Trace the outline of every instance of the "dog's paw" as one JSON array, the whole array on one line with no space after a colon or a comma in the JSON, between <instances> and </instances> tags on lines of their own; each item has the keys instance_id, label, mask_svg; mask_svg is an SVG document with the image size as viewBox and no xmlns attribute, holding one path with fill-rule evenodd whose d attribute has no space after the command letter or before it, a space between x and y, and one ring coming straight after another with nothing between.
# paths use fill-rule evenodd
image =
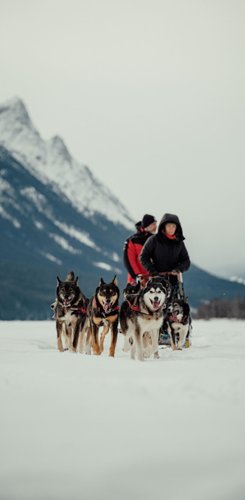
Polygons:
<instances>
[{"instance_id":1,"label":"dog's paw","mask_svg":"<svg viewBox=\"0 0 245 500\"><path fill-rule=\"evenodd\" d=\"M150 357L152 352L151 349L149 349L145 348L144 351L143 356L144 354L144 358L149 358Z\"/></svg>"}]
</instances>

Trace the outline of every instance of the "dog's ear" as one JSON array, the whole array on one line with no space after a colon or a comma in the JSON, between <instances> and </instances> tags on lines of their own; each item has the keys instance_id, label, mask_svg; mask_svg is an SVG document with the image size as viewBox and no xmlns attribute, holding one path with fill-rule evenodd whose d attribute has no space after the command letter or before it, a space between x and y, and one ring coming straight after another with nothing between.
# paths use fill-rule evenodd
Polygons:
<instances>
[{"instance_id":1,"label":"dog's ear","mask_svg":"<svg viewBox=\"0 0 245 500\"><path fill-rule=\"evenodd\" d=\"M190 308L188 303L186 302L184 302L183 307L183 311L185 316L188 316L190 312Z\"/></svg>"},{"instance_id":2,"label":"dog's ear","mask_svg":"<svg viewBox=\"0 0 245 500\"><path fill-rule=\"evenodd\" d=\"M62 282L58 276L57 277L57 284L60 284Z\"/></svg>"},{"instance_id":3,"label":"dog's ear","mask_svg":"<svg viewBox=\"0 0 245 500\"><path fill-rule=\"evenodd\" d=\"M105 284L105 280L104 282L103 278L100 278L100 282L99 285L101 286Z\"/></svg>"},{"instance_id":4,"label":"dog's ear","mask_svg":"<svg viewBox=\"0 0 245 500\"><path fill-rule=\"evenodd\" d=\"M117 286L118 286L117 276L115 275L112 281L113 284Z\"/></svg>"},{"instance_id":5,"label":"dog's ear","mask_svg":"<svg viewBox=\"0 0 245 500\"><path fill-rule=\"evenodd\" d=\"M77 276L74 281L75 283L76 286L78 281L78 276Z\"/></svg>"}]
</instances>

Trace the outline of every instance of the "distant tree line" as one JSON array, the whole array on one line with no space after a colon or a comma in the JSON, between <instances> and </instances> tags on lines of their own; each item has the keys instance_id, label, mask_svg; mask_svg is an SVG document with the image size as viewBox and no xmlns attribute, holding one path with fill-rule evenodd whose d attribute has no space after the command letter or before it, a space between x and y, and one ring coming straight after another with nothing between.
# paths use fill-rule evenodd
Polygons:
<instances>
[{"instance_id":1,"label":"distant tree line","mask_svg":"<svg viewBox=\"0 0 245 500\"><path fill-rule=\"evenodd\" d=\"M198 308L196 312L195 317L199 319L220 318L228 318L245 319L245 298L238 297L233 299L216 299L209 302L210 303L201 304Z\"/></svg>"}]
</instances>

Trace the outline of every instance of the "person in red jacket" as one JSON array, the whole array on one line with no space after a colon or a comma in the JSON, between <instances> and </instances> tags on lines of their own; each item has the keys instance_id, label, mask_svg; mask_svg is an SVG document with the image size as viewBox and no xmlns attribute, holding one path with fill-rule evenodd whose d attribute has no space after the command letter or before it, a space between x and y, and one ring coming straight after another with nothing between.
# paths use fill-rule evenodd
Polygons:
<instances>
[{"instance_id":1,"label":"person in red jacket","mask_svg":"<svg viewBox=\"0 0 245 500\"><path fill-rule=\"evenodd\" d=\"M154 216L149 214L145 214L142 219L141 224L138 222L135 226L138 231L127 239L124 246L124 264L128 272L127 282L132 283L134 282L138 274L144 274L148 275L149 273L143 266L140 261L140 255L143 247L148 238L156 232L157 226L157 222Z\"/></svg>"}]
</instances>

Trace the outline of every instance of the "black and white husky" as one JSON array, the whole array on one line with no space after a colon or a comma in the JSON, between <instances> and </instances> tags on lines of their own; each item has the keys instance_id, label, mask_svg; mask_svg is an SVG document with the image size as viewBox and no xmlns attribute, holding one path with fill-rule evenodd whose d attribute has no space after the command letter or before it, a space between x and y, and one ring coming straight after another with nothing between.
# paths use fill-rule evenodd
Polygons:
<instances>
[{"instance_id":1,"label":"black and white husky","mask_svg":"<svg viewBox=\"0 0 245 500\"><path fill-rule=\"evenodd\" d=\"M124 350L131 350L131 358L136 358L142 361L147 357L154 355L154 359L159 357L158 348L158 344L159 330L163 321L164 310L166 306L168 295L168 284L162 281L158 281L153 278L148 281L146 286L136 294L133 301L128 302L127 306L121 308L120 320L121 330L125 337Z\"/></svg>"},{"instance_id":2,"label":"black and white husky","mask_svg":"<svg viewBox=\"0 0 245 500\"><path fill-rule=\"evenodd\" d=\"M190 336L191 325L190 308L188 303L183 300L174 300L168 307L167 315L165 321L170 338L171 342L171 346L173 350L182 350L183 347L189 347L190 345L189 334Z\"/></svg>"}]
</instances>

